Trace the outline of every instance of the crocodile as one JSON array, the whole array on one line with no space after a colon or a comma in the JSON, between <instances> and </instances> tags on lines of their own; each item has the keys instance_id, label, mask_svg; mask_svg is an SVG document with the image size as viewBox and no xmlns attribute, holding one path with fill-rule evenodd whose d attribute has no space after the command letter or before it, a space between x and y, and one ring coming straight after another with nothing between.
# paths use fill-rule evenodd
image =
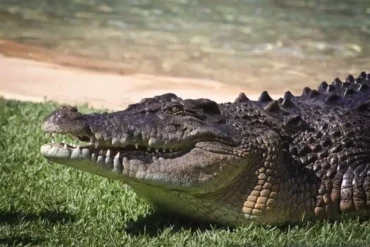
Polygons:
<instances>
[{"instance_id":1,"label":"crocodile","mask_svg":"<svg viewBox=\"0 0 370 247\"><path fill-rule=\"evenodd\" d=\"M41 153L47 160L88 172L124 182L156 209L185 216L194 220L212 222L233 227L250 223L271 225L296 224L307 221L339 219L343 216L368 218L370 214L370 75L363 71L357 78L350 74L343 82L337 77L332 83L322 82L317 89L304 88L301 96L294 96L289 90L280 98L274 101L265 90L255 102L242 93L233 102L219 104L209 99L183 99L171 93L143 99L138 103L129 105L125 110L107 113L82 114L74 106L61 106L45 118L41 128L48 134L67 135L80 141L85 146L51 142L41 147Z\"/></svg>"}]
</instances>

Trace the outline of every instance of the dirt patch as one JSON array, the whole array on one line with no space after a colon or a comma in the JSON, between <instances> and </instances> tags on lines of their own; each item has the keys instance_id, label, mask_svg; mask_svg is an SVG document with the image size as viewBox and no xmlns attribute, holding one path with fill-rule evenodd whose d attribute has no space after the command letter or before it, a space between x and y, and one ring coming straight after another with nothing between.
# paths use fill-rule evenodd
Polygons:
<instances>
[{"instance_id":1,"label":"dirt patch","mask_svg":"<svg viewBox=\"0 0 370 247\"><path fill-rule=\"evenodd\" d=\"M239 93L247 89L235 86L231 86L217 81L172 77L138 74L121 75L107 72L98 72L76 68L24 59L0 56L0 96L7 98L38 102L42 102L46 100L51 100L69 104L80 104L87 103L93 107L115 109L123 109L129 104L137 102L143 98L170 92L174 93L183 98L209 98L219 102L224 102L233 101ZM248 96L255 99L258 95L257 92Z\"/></svg>"}]
</instances>

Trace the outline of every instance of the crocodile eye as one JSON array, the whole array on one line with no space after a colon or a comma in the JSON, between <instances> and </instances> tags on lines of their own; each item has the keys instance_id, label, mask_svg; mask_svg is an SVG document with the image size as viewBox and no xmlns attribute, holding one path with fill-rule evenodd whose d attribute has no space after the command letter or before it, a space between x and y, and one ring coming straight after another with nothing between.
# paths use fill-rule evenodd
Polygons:
<instances>
[{"instance_id":1,"label":"crocodile eye","mask_svg":"<svg viewBox=\"0 0 370 247\"><path fill-rule=\"evenodd\" d=\"M172 113L175 114L181 112L185 111L184 110L183 106L181 105L174 105L170 106L167 110Z\"/></svg>"}]
</instances>

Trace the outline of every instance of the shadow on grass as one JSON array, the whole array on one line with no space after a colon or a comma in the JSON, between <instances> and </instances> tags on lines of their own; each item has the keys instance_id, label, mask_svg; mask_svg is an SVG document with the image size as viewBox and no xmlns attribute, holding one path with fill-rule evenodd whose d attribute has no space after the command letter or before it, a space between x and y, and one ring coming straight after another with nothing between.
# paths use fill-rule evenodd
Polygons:
<instances>
[{"instance_id":1,"label":"shadow on grass","mask_svg":"<svg viewBox=\"0 0 370 247\"><path fill-rule=\"evenodd\" d=\"M9 211L0 211L0 225L8 224L9 225L14 225L19 224L23 222L32 222L40 220L43 220L51 224L64 224L75 221L75 217L70 214L65 212L49 211L44 211L38 214L33 213L29 213L22 211L17 211L13 209ZM42 244L46 240L39 237L23 235L18 236L0 237L0 246L21 246L25 245L29 246Z\"/></svg>"},{"instance_id":2,"label":"shadow on grass","mask_svg":"<svg viewBox=\"0 0 370 247\"><path fill-rule=\"evenodd\" d=\"M201 232L214 229L228 229L227 227L215 224L205 222L195 221L192 219L187 218L176 215L163 213L164 212L154 212L149 214L144 215L137 220L130 221L123 227L123 231L124 231L131 235L147 235L152 237L160 235L165 229L170 228L172 232L178 232L182 230L190 230L192 233L200 231Z\"/></svg>"},{"instance_id":3,"label":"shadow on grass","mask_svg":"<svg viewBox=\"0 0 370 247\"><path fill-rule=\"evenodd\" d=\"M66 223L75 221L75 217L69 213L53 211L45 211L38 214L23 212L25 211L12 211L14 210L6 212L0 210L0 224L18 224L21 222L29 222L33 221L44 220L52 224L64 224Z\"/></svg>"},{"instance_id":4,"label":"shadow on grass","mask_svg":"<svg viewBox=\"0 0 370 247\"><path fill-rule=\"evenodd\" d=\"M28 245L26 246L39 245L46 240L42 239L43 238L35 238L27 236L15 236L17 237L0 238L0 245L3 246L21 246Z\"/></svg>"},{"instance_id":5,"label":"shadow on grass","mask_svg":"<svg viewBox=\"0 0 370 247\"><path fill-rule=\"evenodd\" d=\"M133 236L141 235L145 235L153 237L158 236L166 229L171 229L171 232L178 232L184 230L190 230L192 233L197 232L204 232L209 230L220 229L234 231L236 228L205 222L197 221L174 214L170 214L158 211L153 212L142 216L138 219L129 221L123 228L124 231ZM285 234L289 233L292 229L296 228L296 230L301 228L308 229L312 228L312 227L333 226L340 223L345 223L349 221L353 222L354 221L361 224L365 223L367 224L369 219L365 217L363 218L358 217L353 218L343 217L339 220L307 221L293 224L288 223L280 225L255 225L251 223L253 227L262 228L268 231L275 229Z\"/></svg>"}]
</instances>

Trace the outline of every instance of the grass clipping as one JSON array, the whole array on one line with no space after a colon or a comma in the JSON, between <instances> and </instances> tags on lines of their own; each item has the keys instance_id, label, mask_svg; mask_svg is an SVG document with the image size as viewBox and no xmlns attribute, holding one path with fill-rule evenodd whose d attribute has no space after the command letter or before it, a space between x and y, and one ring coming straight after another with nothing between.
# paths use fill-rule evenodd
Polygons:
<instances>
[{"instance_id":1,"label":"grass clipping","mask_svg":"<svg viewBox=\"0 0 370 247\"><path fill-rule=\"evenodd\" d=\"M197 224L188 220L155 212L128 187L118 181L114 181L55 164L49 164L39 153L40 146L49 141L42 132L40 126L43 118L56 108L57 104L49 103L37 104L0 99L0 246L6 245L79 246L247 246L368 246L370 242L370 221L347 220L331 223L327 222L309 223L299 226L270 227L253 225L232 229L206 224ZM83 112L92 111L85 107L81 107Z\"/></svg>"}]
</instances>

